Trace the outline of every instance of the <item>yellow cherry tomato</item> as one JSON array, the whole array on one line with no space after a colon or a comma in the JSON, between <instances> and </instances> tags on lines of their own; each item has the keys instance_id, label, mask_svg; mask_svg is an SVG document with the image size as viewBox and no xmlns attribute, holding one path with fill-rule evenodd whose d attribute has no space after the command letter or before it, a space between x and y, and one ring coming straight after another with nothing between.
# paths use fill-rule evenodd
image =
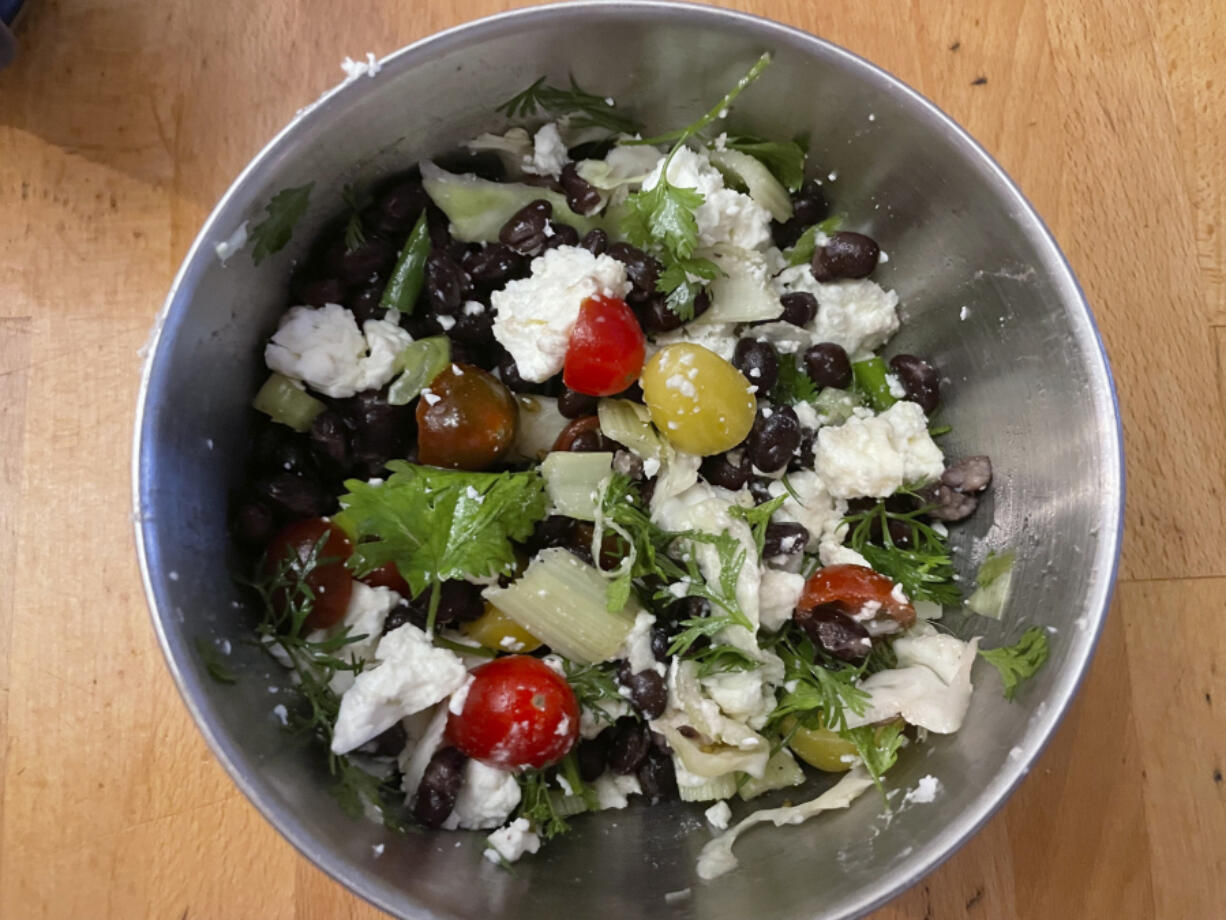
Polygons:
<instances>
[{"instance_id":1,"label":"yellow cherry tomato","mask_svg":"<svg viewBox=\"0 0 1226 920\"><path fill-rule=\"evenodd\" d=\"M739 444L750 432L756 413L756 400L749 381L733 366L710 350L692 343L680 343L664 347L650 359L641 376L644 399L656 426L675 447L687 452L705 456L724 452Z\"/></svg>"},{"instance_id":2,"label":"yellow cherry tomato","mask_svg":"<svg viewBox=\"0 0 1226 920\"><path fill-rule=\"evenodd\" d=\"M785 737L792 732L787 744L801 760L820 770L827 772L845 772L851 768L857 757L857 749L853 743L842 738L835 732L825 727L809 728L797 724L794 717L790 717L783 722Z\"/></svg>"},{"instance_id":3,"label":"yellow cherry tomato","mask_svg":"<svg viewBox=\"0 0 1226 920\"><path fill-rule=\"evenodd\" d=\"M486 602L483 615L462 627L464 634L480 643L484 647L494 651L521 653L528 653L540 647L541 641L525 630L493 604Z\"/></svg>"}]
</instances>

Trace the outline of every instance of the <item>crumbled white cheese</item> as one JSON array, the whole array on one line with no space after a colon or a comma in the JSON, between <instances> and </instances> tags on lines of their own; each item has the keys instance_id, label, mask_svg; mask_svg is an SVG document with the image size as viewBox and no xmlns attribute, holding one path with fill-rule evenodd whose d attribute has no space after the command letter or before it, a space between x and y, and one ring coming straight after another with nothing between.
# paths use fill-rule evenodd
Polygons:
<instances>
[{"instance_id":1,"label":"crumbled white cheese","mask_svg":"<svg viewBox=\"0 0 1226 920\"><path fill-rule=\"evenodd\" d=\"M731 810L726 801L720 801L705 810L704 814L709 824L714 828L718 830L723 830L727 828L731 817Z\"/></svg>"},{"instance_id":2,"label":"crumbled white cheese","mask_svg":"<svg viewBox=\"0 0 1226 920\"><path fill-rule=\"evenodd\" d=\"M607 771L592 784L597 798L599 809L622 809L627 807L629 795L641 794L642 790L637 777L633 775L620 775Z\"/></svg>"},{"instance_id":3,"label":"crumbled white cheese","mask_svg":"<svg viewBox=\"0 0 1226 920\"><path fill-rule=\"evenodd\" d=\"M806 346L822 342L833 342L843 346L853 361L867 358L896 332L900 325L897 313L898 295L893 291L887 291L871 280L863 279L818 283L807 263L784 270L775 281L781 293L801 291L813 294L818 300L817 314L807 327L774 328L791 324L776 324L755 328L755 336L776 335L784 337L785 344L778 347L782 351L803 332L808 334Z\"/></svg>"},{"instance_id":4,"label":"crumbled white cheese","mask_svg":"<svg viewBox=\"0 0 1226 920\"><path fill-rule=\"evenodd\" d=\"M815 467L832 495L841 498L864 496L887 497L906 485L922 484L938 478L944 470L943 454L928 433L927 420L921 407L914 402L900 401L877 417L864 419L853 417L839 427L823 427L818 433L815 455Z\"/></svg>"},{"instance_id":5,"label":"crumbled white cheese","mask_svg":"<svg viewBox=\"0 0 1226 920\"><path fill-rule=\"evenodd\" d=\"M474 679L470 673L458 690L451 694L448 704L448 709L450 713L457 715L462 714L467 697Z\"/></svg>"},{"instance_id":6,"label":"crumbled white cheese","mask_svg":"<svg viewBox=\"0 0 1226 920\"><path fill-rule=\"evenodd\" d=\"M559 177L563 168L568 161L567 148L561 137L557 124L550 122L541 127L536 133L533 139L533 151L531 157L525 156L522 167L524 172L535 175Z\"/></svg>"},{"instance_id":7,"label":"crumbled white cheese","mask_svg":"<svg viewBox=\"0 0 1226 920\"><path fill-rule=\"evenodd\" d=\"M817 472L805 470L789 474L787 485L777 479L768 485L768 490L772 498L786 495L784 502L775 513L775 520L798 523L804 526L809 532L808 549L816 550L824 539L829 539L838 533L846 512L846 502L834 496Z\"/></svg>"},{"instance_id":8,"label":"crumbled white cheese","mask_svg":"<svg viewBox=\"0 0 1226 920\"><path fill-rule=\"evenodd\" d=\"M541 841L537 834L531 831L528 820L521 817L490 834L487 839L487 848L484 853L485 858L494 863L502 861L509 863L515 862L526 853L535 854L539 849Z\"/></svg>"},{"instance_id":9,"label":"crumbled white cheese","mask_svg":"<svg viewBox=\"0 0 1226 920\"><path fill-rule=\"evenodd\" d=\"M434 646L424 632L411 624L405 624L384 636L375 650L376 667L358 674L352 686L341 698L339 713L334 727L331 748L334 753L344 754L377 736L402 718L432 706L458 689L465 681L467 672L461 660L451 651Z\"/></svg>"},{"instance_id":10,"label":"crumbled white cheese","mask_svg":"<svg viewBox=\"0 0 1226 920\"><path fill-rule=\"evenodd\" d=\"M520 787L512 772L498 769L470 759L466 762L464 779L452 811L442 825L444 829L485 829L497 827L505 821L519 804L521 796Z\"/></svg>"},{"instance_id":11,"label":"crumbled white cheese","mask_svg":"<svg viewBox=\"0 0 1226 920\"><path fill-rule=\"evenodd\" d=\"M214 245L216 257L224 264L228 259L245 246L248 240L248 221L243 221L227 239Z\"/></svg>"},{"instance_id":12,"label":"crumbled white cheese","mask_svg":"<svg viewBox=\"0 0 1226 920\"><path fill-rule=\"evenodd\" d=\"M652 629L655 623L655 618L652 614L641 611L636 615L633 627L627 635L621 647L613 657L626 659L633 674L648 670L654 670L662 676L667 672L665 666L656 660L652 648Z\"/></svg>"},{"instance_id":13,"label":"crumbled white cheese","mask_svg":"<svg viewBox=\"0 0 1226 920\"><path fill-rule=\"evenodd\" d=\"M313 641L320 641L347 628L349 636L365 636L345 645L335 653L339 657L353 662L370 659L380 639L387 615L401 600L400 595L388 587L372 587L355 580L352 584L350 599L342 622L329 630L317 630L308 637ZM352 685L356 675L351 671L338 670L334 673L329 685L333 692L343 695Z\"/></svg>"},{"instance_id":14,"label":"crumbled white cheese","mask_svg":"<svg viewBox=\"0 0 1226 920\"><path fill-rule=\"evenodd\" d=\"M772 632L777 631L790 620L803 589L805 578L799 574L768 567L763 570L760 585L760 624L762 628Z\"/></svg>"},{"instance_id":15,"label":"crumbled white cheese","mask_svg":"<svg viewBox=\"0 0 1226 920\"><path fill-rule=\"evenodd\" d=\"M700 246L711 247L718 243L728 243L746 250L760 249L770 243L770 214L747 195L725 187L723 176L711 163L705 154L683 146L676 151L668 165L668 182L675 187L694 189L704 196L704 202L693 212L698 229ZM663 163L657 165L643 183L643 188L649 190L659 183Z\"/></svg>"},{"instance_id":16,"label":"crumbled white cheese","mask_svg":"<svg viewBox=\"0 0 1226 920\"><path fill-rule=\"evenodd\" d=\"M814 431L822 426L821 418L816 408L810 403L806 401L802 401L797 403L792 407L802 428Z\"/></svg>"},{"instance_id":17,"label":"crumbled white cheese","mask_svg":"<svg viewBox=\"0 0 1226 920\"><path fill-rule=\"evenodd\" d=\"M360 60L356 61L348 57L343 60L341 66L348 80L354 80L364 76L372 78L380 72L382 66L373 53L367 51L364 61Z\"/></svg>"},{"instance_id":18,"label":"crumbled white cheese","mask_svg":"<svg viewBox=\"0 0 1226 920\"><path fill-rule=\"evenodd\" d=\"M560 246L533 260L530 277L509 282L504 289L491 294L491 304L496 313L493 326L495 338L511 355L521 376L527 381L542 382L562 370L571 331L583 301L597 294L623 299L631 287L623 264L607 255L595 256L587 250L576 246Z\"/></svg>"},{"instance_id":19,"label":"crumbled white cheese","mask_svg":"<svg viewBox=\"0 0 1226 920\"><path fill-rule=\"evenodd\" d=\"M648 358L667 345L683 343L692 343L705 348L727 361L731 362L739 338L735 332L735 323L718 323L708 324L688 323L673 331L653 336L646 348Z\"/></svg>"},{"instance_id":20,"label":"crumbled white cheese","mask_svg":"<svg viewBox=\"0 0 1226 920\"><path fill-rule=\"evenodd\" d=\"M927 804L933 802L941 787L940 780L931 775L926 775L919 780L916 788L906 792L902 801L903 806L911 804Z\"/></svg>"},{"instance_id":21,"label":"crumbled white cheese","mask_svg":"<svg viewBox=\"0 0 1226 920\"><path fill-rule=\"evenodd\" d=\"M389 382L396 372L396 358L414 339L395 323L384 320L367 320L359 331L355 317L350 311L337 304L328 304L317 309L303 306L293 307L282 317L280 325L265 349L265 362L270 369L301 382L326 395L336 398L346 398L364 390L380 388Z\"/></svg>"}]
</instances>

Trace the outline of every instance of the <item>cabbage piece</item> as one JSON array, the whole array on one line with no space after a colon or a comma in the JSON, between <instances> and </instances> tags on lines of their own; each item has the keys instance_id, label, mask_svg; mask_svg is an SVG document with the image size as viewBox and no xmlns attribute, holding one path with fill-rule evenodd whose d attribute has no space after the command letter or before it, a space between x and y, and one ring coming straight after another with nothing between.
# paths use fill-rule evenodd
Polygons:
<instances>
[{"instance_id":1,"label":"cabbage piece","mask_svg":"<svg viewBox=\"0 0 1226 920\"><path fill-rule=\"evenodd\" d=\"M777 320L782 314L784 308L772 284L770 267L764 254L721 243L698 254L708 256L725 273L711 282L708 289L711 299L711 307L694 321L696 325Z\"/></svg>"},{"instance_id":2,"label":"cabbage piece","mask_svg":"<svg viewBox=\"0 0 1226 920\"><path fill-rule=\"evenodd\" d=\"M709 159L720 171L737 179L746 187L749 195L756 203L769 212L775 221L786 222L794 215L791 199L786 189L760 160L741 151L726 149L708 151Z\"/></svg>"}]
</instances>

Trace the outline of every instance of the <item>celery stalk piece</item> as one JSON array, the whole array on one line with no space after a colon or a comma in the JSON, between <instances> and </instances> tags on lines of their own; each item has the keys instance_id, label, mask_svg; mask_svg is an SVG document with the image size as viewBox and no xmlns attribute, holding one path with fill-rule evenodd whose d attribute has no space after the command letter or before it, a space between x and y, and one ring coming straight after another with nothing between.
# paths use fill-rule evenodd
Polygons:
<instances>
[{"instance_id":1,"label":"celery stalk piece","mask_svg":"<svg viewBox=\"0 0 1226 920\"><path fill-rule=\"evenodd\" d=\"M887 370L884 360L877 355L870 359L853 363L852 367L855 386L867 399L872 408L878 412L886 411L898 401L890 390L887 378Z\"/></svg>"},{"instance_id":2,"label":"celery stalk piece","mask_svg":"<svg viewBox=\"0 0 1226 920\"><path fill-rule=\"evenodd\" d=\"M562 431L570 421L558 411L556 398L534 395L516 394L518 421L516 437L512 450L515 458L539 462L548 454Z\"/></svg>"},{"instance_id":3,"label":"celery stalk piece","mask_svg":"<svg viewBox=\"0 0 1226 920\"><path fill-rule=\"evenodd\" d=\"M744 800L749 800L767 792L801 784L805 778L804 772L787 748L780 748L768 761L761 779L750 777L740 786L739 795Z\"/></svg>"},{"instance_id":4,"label":"celery stalk piece","mask_svg":"<svg viewBox=\"0 0 1226 920\"><path fill-rule=\"evenodd\" d=\"M1010 550L998 555L991 551L981 565L977 574L977 588L966 601L967 607L980 615L1000 620L1011 589L1015 552Z\"/></svg>"},{"instance_id":5,"label":"celery stalk piece","mask_svg":"<svg viewBox=\"0 0 1226 920\"><path fill-rule=\"evenodd\" d=\"M652 459L662 463L665 458L665 443L652 424L650 413L646 406L627 399L604 398L599 401L597 409L601 430L606 436L628 448L644 460Z\"/></svg>"},{"instance_id":6,"label":"celery stalk piece","mask_svg":"<svg viewBox=\"0 0 1226 920\"><path fill-rule=\"evenodd\" d=\"M680 800L688 802L698 802L722 800L733 796L737 790L735 774L729 773L696 786L679 785L678 789Z\"/></svg>"},{"instance_id":7,"label":"celery stalk piece","mask_svg":"<svg viewBox=\"0 0 1226 920\"><path fill-rule=\"evenodd\" d=\"M325 404L306 393L300 384L279 373L272 373L257 393L252 402L254 408L266 414L276 422L283 424L299 432L307 431L316 417L327 408Z\"/></svg>"},{"instance_id":8,"label":"celery stalk piece","mask_svg":"<svg viewBox=\"0 0 1226 920\"><path fill-rule=\"evenodd\" d=\"M403 372L389 387L387 400L390 405L406 405L415 398L446 368L450 361L450 340L444 336L435 336L414 341L401 352L397 359L397 365Z\"/></svg>"},{"instance_id":9,"label":"celery stalk piece","mask_svg":"<svg viewBox=\"0 0 1226 920\"><path fill-rule=\"evenodd\" d=\"M582 452L554 451L547 455L541 466L541 473L545 481L547 493L556 513L584 521L596 521L600 484L611 474L612 452Z\"/></svg>"},{"instance_id":10,"label":"celery stalk piece","mask_svg":"<svg viewBox=\"0 0 1226 920\"><path fill-rule=\"evenodd\" d=\"M812 404L819 414L824 424L835 425L840 425L852 417L854 409L861 405L856 395L850 391L829 387L822 389Z\"/></svg>"},{"instance_id":11,"label":"celery stalk piece","mask_svg":"<svg viewBox=\"0 0 1226 920\"><path fill-rule=\"evenodd\" d=\"M632 598L621 611L609 612L606 608L608 582L601 573L566 550L559 548L546 548L536 556L521 577L505 588L487 588L483 593L484 597L522 627L560 655L582 664L598 663L614 658L633 626L639 607Z\"/></svg>"},{"instance_id":12,"label":"celery stalk piece","mask_svg":"<svg viewBox=\"0 0 1226 920\"><path fill-rule=\"evenodd\" d=\"M588 811L588 806L581 795L567 795L557 791L549 790L549 795L554 812L561 818L565 818Z\"/></svg>"},{"instance_id":13,"label":"celery stalk piece","mask_svg":"<svg viewBox=\"0 0 1226 920\"><path fill-rule=\"evenodd\" d=\"M761 161L749 154L736 150L709 150L709 160L725 175L730 174L741 181L754 201L770 213L773 219L784 223L793 216L792 202L787 190Z\"/></svg>"},{"instance_id":14,"label":"celery stalk piece","mask_svg":"<svg viewBox=\"0 0 1226 920\"><path fill-rule=\"evenodd\" d=\"M430 198L449 218L453 237L464 242L497 242L500 229L518 211L533 201L543 199L551 204L555 221L573 226L581 235L604 224L602 220L577 215L567 204L565 196L544 188L517 183L496 183L475 176L451 174L429 161L421 163L423 186Z\"/></svg>"},{"instance_id":15,"label":"celery stalk piece","mask_svg":"<svg viewBox=\"0 0 1226 920\"><path fill-rule=\"evenodd\" d=\"M726 244L717 244L710 252L710 257L724 274L711 281L708 290L711 301L710 309L694 320L695 325L722 323L753 322L778 319L782 315L783 307L778 295L770 286L771 272L762 254Z\"/></svg>"}]
</instances>

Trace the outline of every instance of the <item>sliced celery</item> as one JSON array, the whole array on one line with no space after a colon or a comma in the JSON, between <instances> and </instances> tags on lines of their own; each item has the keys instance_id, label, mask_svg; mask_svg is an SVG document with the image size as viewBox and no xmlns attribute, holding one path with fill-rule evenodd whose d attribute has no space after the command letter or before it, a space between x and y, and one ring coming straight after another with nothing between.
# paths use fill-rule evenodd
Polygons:
<instances>
[{"instance_id":1,"label":"sliced celery","mask_svg":"<svg viewBox=\"0 0 1226 920\"><path fill-rule=\"evenodd\" d=\"M824 424L833 425L840 425L852 416L854 409L861 405L856 395L849 391L826 386L812 402Z\"/></svg>"},{"instance_id":2,"label":"sliced celery","mask_svg":"<svg viewBox=\"0 0 1226 920\"><path fill-rule=\"evenodd\" d=\"M449 218L453 237L464 242L497 242L500 229L518 211L533 201L543 199L552 205L553 220L572 226L582 235L604 223L598 219L579 216L568 207L565 196L545 188L523 184L491 182L473 175L453 175L430 162L422 162L421 167L423 186L430 198Z\"/></svg>"},{"instance_id":3,"label":"sliced celery","mask_svg":"<svg viewBox=\"0 0 1226 920\"><path fill-rule=\"evenodd\" d=\"M610 612L606 609L607 581L601 573L566 550L559 548L546 548L536 556L521 577L505 588L486 588L483 596L530 633L561 655L582 664L602 662L614 658L632 628L639 609L633 599L619 612Z\"/></svg>"},{"instance_id":4,"label":"sliced celery","mask_svg":"<svg viewBox=\"0 0 1226 920\"><path fill-rule=\"evenodd\" d=\"M598 402L598 414L601 431L609 438L627 447L644 460L651 459L662 462L667 446L652 424L650 413L646 406L631 400L606 398Z\"/></svg>"},{"instance_id":5,"label":"sliced celery","mask_svg":"<svg viewBox=\"0 0 1226 920\"><path fill-rule=\"evenodd\" d=\"M887 410L898 401L890 389L887 377L887 370L884 360L877 355L867 360L854 362L852 366L855 386L865 397L874 410L881 412Z\"/></svg>"},{"instance_id":6,"label":"sliced celery","mask_svg":"<svg viewBox=\"0 0 1226 920\"><path fill-rule=\"evenodd\" d=\"M787 190L760 160L740 150L709 150L709 157L713 165L726 174L730 173L743 183L752 199L771 214L776 221L785 222L793 216L793 207Z\"/></svg>"},{"instance_id":7,"label":"sliced celery","mask_svg":"<svg viewBox=\"0 0 1226 920\"><path fill-rule=\"evenodd\" d=\"M707 288L712 302L710 308L694 321L695 325L721 323L754 322L779 319L783 312L782 303L770 283L771 272L763 254L720 243L711 250L710 256L723 272L722 276L713 280Z\"/></svg>"},{"instance_id":8,"label":"sliced celery","mask_svg":"<svg viewBox=\"0 0 1226 920\"><path fill-rule=\"evenodd\" d=\"M516 457L535 462L540 461L551 449L561 432L570 421L558 411L556 398L522 394L516 396L518 411L518 425L513 450Z\"/></svg>"},{"instance_id":9,"label":"sliced celery","mask_svg":"<svg viewBox=\"0 0 1226 920\"><path fill-rule=\"evenodd\" d=\"M1011 588L1015 552L1011 550L998 555L991 551L978 570L976 589L966 601L966 605L976 613L991 618L1000 619Z\"/></svg>"},{"instance_id":10,"label":"sliced celery","mask_svg":"<svg viewBox=\"0 0 1226 920\"><path fill-rule=\"evenodd\" d=\"M596 517L600 484L611 474L612 452L582 452L554 451L547 455L541 466L541 473L545 481L547 492L555 513L586 521L594 521Z\"/></svg>"},{"instance_id":11,"label":"sliced celery","mask_svg":"<svg viewBox=\"0 0 1226 920\"><path fill-rule=\"evenodd\" d=\"M705 783L695 786L679 785L678 789L680 800L688 802L701 802L727 799L735 794L737 790L735 774L730 773L711 779Z\"/></svg>"},{"instance_id":12,"label":"sliced celery","mask_svg":"<svg viewBox=\"0 0 1226 920\"><path fill-rule=\"evenodd\" d=\"M559 791L550 790L548 794L554 811L560 818L566 818L589 810L587 804L581 795L566 795Z\"/></svg>"},{"instance_id":13,"label":"sliced celery","mask_svg":"<svg viewBox=\"0 0 1226 920\"><path fill-rule=\"evenodd\" d=\"M266 414L275 421L300 432L308 431L316 417L327 408L325 404L306 393L300 384L279 373L272 373L251 402L254 408Z\"/></svg>"},{"instance_id":14,"label":"sliced celery","mask_svg":"<svg viewBox=\"0 0 1226 920\"><path fill-rule=\"evenodd\" d=\"M739 795L744 800L749 800L769 791L799 785L805 778L802 768L798 765L790 752L785 748L780 748L768 761L761 779L750 777L740 786Z\"/></svg>"},{"instance_id":15,"label":"sliced celery","mask_svg":"<svg viewBox=\"0 0 1226 920\"><path fill-rule=\"evenodd\" d=\"M403 369L403 373L390 385L388 392L388 403L392 405L405 405L418 396L447 366L450 361L450 341L444 336L434 336L414 341L403 350L397 359L397 366Z\"/></svg>"}]
</instances>

